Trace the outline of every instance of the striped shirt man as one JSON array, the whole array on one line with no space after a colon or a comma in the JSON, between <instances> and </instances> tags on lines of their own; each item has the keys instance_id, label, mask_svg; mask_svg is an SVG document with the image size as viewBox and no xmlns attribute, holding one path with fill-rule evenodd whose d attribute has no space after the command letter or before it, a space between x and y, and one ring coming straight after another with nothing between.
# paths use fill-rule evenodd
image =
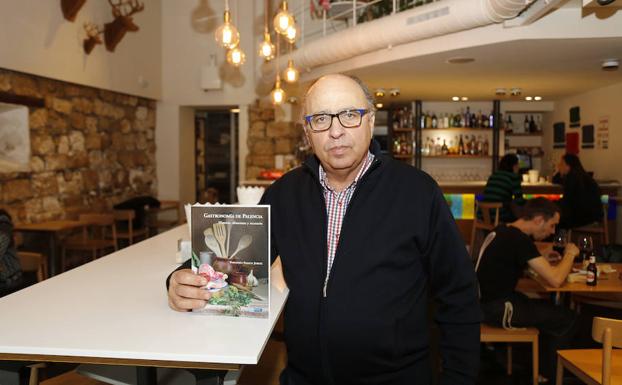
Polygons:
<instances>
[{"instance_id":1,"label":"striped shirt man","mask_svg":"<svg viewBox=\"0 0 622 385\"><path fill-rule=\"evenodd\" d=\"M497 170L489 178L485 187L483 195L483 201L490 202L499 202L503 203L500 213L500 221L505 222L510 222L516 220L509 205L513 202L519 205L524 204L520 175L506 170Z\"/></svg>"},{"instance_id":2,"label":"striped shirt man","mask_svg":"<svg viewBox=\"0 0 622 385\"><path fill-rule=\"evenodd\" d=\"M325 171L320 163L319 170L320 182L323 190L326 206L328 223L327 224L327 248L328 252L327 271L324 286L324 296L326 296L326 288L334 260L343 221L347 208L358 183L361 178L369 168L373 161L374 155L368 152L361 168L352 183L345 189L339 192L335 191L329 186Z\"/></svg>"}]
</instances>

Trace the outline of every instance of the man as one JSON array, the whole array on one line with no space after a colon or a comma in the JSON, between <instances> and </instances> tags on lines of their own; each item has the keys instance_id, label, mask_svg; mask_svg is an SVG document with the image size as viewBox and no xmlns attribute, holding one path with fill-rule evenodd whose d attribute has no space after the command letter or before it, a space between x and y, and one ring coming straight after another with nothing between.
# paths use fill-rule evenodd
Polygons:
<instances>
[{"instance_id":1,"label":"man","mask_svg":"<svg viewBox=\"0 0 622 385\"><path fill-rule=\"evenodd\" d=\"M554 377L555 351L567 345L574 332L575 315L570 309L554 305L547 301L531 299L516 290L516 284L526 268L530 268L551 286L558 287L563 284L573 265L574 257L578 255L579 250L574 244L568 243L560 260L559 254L553 253L556 264L550 264L549 259L552 251L547 248L540 253L533 240L540 241L555 233L555 228L560 219L559 208L553 202L541 197L529 200L524 207L520 218L512 223L500 225L493 230L495 234L493 240L485 249L482 255L477 272L481 295L481 305L486 323L508 326L524 327L526 326L537 327L541 333L541 366L543 377L550 379Z\"/></svg>"},{"instance_id":2,"label":"man","mask_svg":"<svg viewBox=\"0 0 622 385\"><path fill-rule=\"evenodd\" d=\"M473 384L478 370L480 309L478 305L473 267L440 189L428 175L409 166L381 155L375 141L370 147L374 123L373 100L365 86L355 79L342 75L328 75L315 82L308 91L303 106L305 133L315 153L302 166L291 171L275 182L265 193L261 203L271 204L273 257L280 255L284 276L290 291L285 313L285 337L289 362L281 377L281 384L429 384L431 380L427 302L429 289L438 302L436 321L441 328L442 384ZM203 306L208 294L199 289L202 278L180 269L171 276L169 291L169 303L173 309L182 310Z\"/></svg>"}]
</instances>

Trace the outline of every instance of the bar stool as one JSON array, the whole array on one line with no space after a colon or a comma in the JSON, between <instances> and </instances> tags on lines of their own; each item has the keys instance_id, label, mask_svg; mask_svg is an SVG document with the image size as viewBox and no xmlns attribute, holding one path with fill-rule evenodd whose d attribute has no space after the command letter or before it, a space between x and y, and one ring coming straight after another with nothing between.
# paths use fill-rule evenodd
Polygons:
<instances>
[{"instance_id":1,"label":"bar stool","mask_svg":"<svg viewBox=\"0 0 622 385\"><path fill-rule=\"evenodd\" d=\"M479 245L476 245L476 239L479 231L491 232L499 223L500 210L503 204L499 202L482 202L475 200L475 213L473 223L470 245L471 258L475 259L478 254ZM478 212L481 212L482 218L478 218ZM491 211L495 213L491 216Z\"/></svg>"}]
</instances>

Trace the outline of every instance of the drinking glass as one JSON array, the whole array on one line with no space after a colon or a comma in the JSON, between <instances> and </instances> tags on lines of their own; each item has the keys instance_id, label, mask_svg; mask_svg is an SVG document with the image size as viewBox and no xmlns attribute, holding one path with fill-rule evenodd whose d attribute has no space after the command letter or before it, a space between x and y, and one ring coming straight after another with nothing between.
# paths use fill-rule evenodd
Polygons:
<instances>
[{"instance_id":1,"label":"drinking glass","mask_svg":"<svg viewBox=\"0 0 622 385\"><path fill-rule=\"evenodd\" d=\"M564 250L566 245L568 241L568 234L566 230L560 228L554 236L553 241L553 250L557 252L562 256L564 255Z\"/></svg>"}]
</instances>

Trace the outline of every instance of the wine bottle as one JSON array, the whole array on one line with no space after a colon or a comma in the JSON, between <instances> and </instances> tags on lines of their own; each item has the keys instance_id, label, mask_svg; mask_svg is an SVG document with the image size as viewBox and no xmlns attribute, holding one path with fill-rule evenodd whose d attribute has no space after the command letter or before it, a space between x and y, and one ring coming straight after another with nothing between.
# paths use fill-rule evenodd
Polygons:
<instances>
[{"instance_id":1,"label":"wine bottle","mask_svg":"<svg viewBox=\"0 0 622 385\"><path fill-rule=\"evenodd\" d=\"M465 154L465 150L464 143L462 135L460 135L460 137L458 147L458 153L459 155L463 155Z\"/></svg>"},{"instance_id":2,"label":"wine bottle","mask_svg":"<svg viewBox=\"0 0 622 385\"><path fill-rule=\"evenodd\" d=\"M432 128L438 128L438 119L435 113L433 113L431 120L431 124Z\"/></svg>"},{"instance_id":3,"label":"wine bottle","mask_svg":"<svg viewBox=\"0 0 622 385\"><path fill-rule=\"evenodd\" d=\"M530 132L532 133L536 132L536 126L535 122L533 118L533 114L532 116L531 114L529 124Z\"/></svg>"},{"instance_id":4,"label":"wine bottle","mask_svg":"<svg viewBox=\"0 0 622 385\"><path fill-rule=\"evenodd\" d=\"M447 147L446 142L444 138L443 140L443 144L441 148L441 151L442 155L447 155L449 153L448 146Z\"/></svg>"},{"instance_id":5,"label":"wine bottle","mask_svg":"<svg viewBox=\"0 0 622 385\"><path fill-rule=\"evenodd\" d=\"M512 133L513 131L513 124L511 115L508 114L508 119L506 123L506 130L508 133Z\"/></svg>"}]
</instances>

